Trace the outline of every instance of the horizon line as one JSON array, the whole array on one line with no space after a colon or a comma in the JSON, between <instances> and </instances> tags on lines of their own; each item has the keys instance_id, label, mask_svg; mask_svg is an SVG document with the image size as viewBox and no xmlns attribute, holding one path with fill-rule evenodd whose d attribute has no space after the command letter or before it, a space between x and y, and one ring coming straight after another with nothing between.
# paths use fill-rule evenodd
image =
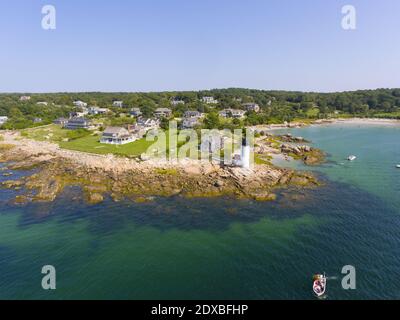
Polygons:
<instances>
[{"instance_id":1,"label":"horizon line","mask_svg":"<svg viewBox=\"0 0 400 320\"><path fill-rule=\"evenodd\" d=\"M346 93L364 91L389 90L396 90L400 89L400 87L381 87L365 89L358 89L338 91L307 91L297 90L275 89L262 89L256 88L234 87L225 87L223 88L204 89L184 90L165 90L155 91L151 90L147 91L146 90L140 91L100 91L96 90L92 91L45 91L41 92L37 91L20 91L4 92L0 91L0 95L4 95L27 94L33 94L31 95L40 94L91 94L95 93L118 94L137 94L160 93L181 93L200 92L204 91L227 90L237 89L240 90L251 90L269 92L285 92L294 93L317 94L323 94Z\"/></svg>"}]
</instances>

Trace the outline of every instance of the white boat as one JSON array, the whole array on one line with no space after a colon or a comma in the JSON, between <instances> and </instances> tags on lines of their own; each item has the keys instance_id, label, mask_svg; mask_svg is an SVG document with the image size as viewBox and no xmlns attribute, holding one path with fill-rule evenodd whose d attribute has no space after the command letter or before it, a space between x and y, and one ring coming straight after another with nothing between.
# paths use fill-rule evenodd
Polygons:
<instances>
[{"instance_id":1,"label":"white boat","mask_svg":"<svg viewBox=\"0 0 400 320\"><path fill-rule=\"evenodd\" d=\"M316 274L318 275L314 275L313 280L313 290L314 294L318 297L322 297L325 294L326 290L326 276L321 274Z\"/></svg>"},{"instance_id":2,"label":"white boat","mask_svg":"<svg viewBox=\"0 0 400 320\"><path fill-rule=\"evenodd\" d=\"M395 167L400 169L400 164L396 165L397 166Z\"/></svg>"},{"instance_id":3,"label":"white boat","mask_svg":"<svg viewBox=\"0 0 400 320\"><path fill-rule=\"evenodd\" d=\"M350 155L347 159L347 160L352 161L356 160L358 158L354 155Z\"/></svg>"}]
</instances>

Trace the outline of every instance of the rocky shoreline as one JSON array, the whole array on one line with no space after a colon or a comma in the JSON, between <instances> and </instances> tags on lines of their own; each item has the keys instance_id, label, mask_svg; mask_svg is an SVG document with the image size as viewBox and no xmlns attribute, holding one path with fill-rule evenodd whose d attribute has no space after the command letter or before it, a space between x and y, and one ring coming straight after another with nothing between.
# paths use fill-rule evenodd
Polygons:
<instances>
[{"instance_id":1,"label":"rocky shoreline","mask_svg":"<svg viewBox=\"0 0 400 320\"><path fill-rule=\"evenodd\" d=\"M100 203L107 194L115 201L127 198L137 202L144 202L155 196L210 197L227 196L265 201L275 200L274 190L290 186L301 188L319 186L318 182L312 174L276 167L270 164L255 165L252 169L222 167L218 164L191 160L187 163L147 162L140 162L136 160L119 158L110 156L100 157L93 155L89 162L90 155L72 151L65 153L54 146L41 145L37 142L8 138L1 148L0 161L7 164L2 168L3 176L7 175L9 170L25 170L35 168L34 173L18 180L6 180L0 186L4 188L23 189L24 193L15 199L15 203L26 203L32 201L38 201L47 202L52 201L68 186L79 186L82 190L86 200L90 203ZM31 143L38 144L38 150L31 150ZM306 151L298 149L302 153Z\"/></svg>"}]
</instances>

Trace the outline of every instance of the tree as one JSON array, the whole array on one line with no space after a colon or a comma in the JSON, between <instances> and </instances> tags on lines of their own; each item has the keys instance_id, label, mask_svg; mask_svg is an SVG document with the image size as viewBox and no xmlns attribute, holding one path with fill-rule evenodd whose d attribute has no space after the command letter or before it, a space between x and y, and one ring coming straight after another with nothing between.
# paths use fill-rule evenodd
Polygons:
<instances>
[{"instance_id":1,"label":"tree","mask_svg":"<svg viewBox=\"0 0 400 320\"><path fill-rule=\"evenodd\" d=\"M215 129L219 128L221 124L220 122L219 115L215 112L210 112L206 117L204 121L204 125L206 129Z\"/></svg>"},{"instance_id":2,"label":"tree","mask_svg":"<svg viewBox=\"0 0 400 320\"><path fill-rule=\"evenodd\" d=\"M160 128L164 130L168 130L169 128L169 120L166 118L162 118L160 122Z\"/></svg>"}]
</instances>

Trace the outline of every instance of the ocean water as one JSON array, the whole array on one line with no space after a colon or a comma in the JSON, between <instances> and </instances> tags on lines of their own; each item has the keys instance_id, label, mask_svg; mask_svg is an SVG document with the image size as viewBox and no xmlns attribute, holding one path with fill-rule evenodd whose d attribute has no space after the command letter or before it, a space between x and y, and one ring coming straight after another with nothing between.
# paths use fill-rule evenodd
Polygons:
<instances>
[{"instance_id":1,"label":"ocean water","mask_svg":"<svg viewBox=\"0 0 400 320\"><path fill-rule=\"evenodd\" d=\"M327 288L327 299L400 299L400 170L394 167L400 160L400 126L337 125L292 129L294 134L303 136L329 153L328 163L311 169L323 180L323 187L305 191L280 190L277 201L267 203L226 198L209 199L157 198L152 202L139 204L126 201L115 203L108 199L102 204L88 205L83 202L78 188L68 188L54 203L14 206L10 201L16 192L8 190L0 190L0 299L315 299L312 293L312 277L314 273L325 272L330 277ZM52 264L57 270L57 290L47 292L41 288L41 267ZM356 290L344 290L341 285L341 270L344 265L353 265L356 269ZM344 160L350 153L359 156L355 162L350 163ZM311 170L299 164L295 164L297 168ZM13 177L27 173L15 171ZM0 175L0 181L11 178Z\"/></svg>"}]
</instances>

